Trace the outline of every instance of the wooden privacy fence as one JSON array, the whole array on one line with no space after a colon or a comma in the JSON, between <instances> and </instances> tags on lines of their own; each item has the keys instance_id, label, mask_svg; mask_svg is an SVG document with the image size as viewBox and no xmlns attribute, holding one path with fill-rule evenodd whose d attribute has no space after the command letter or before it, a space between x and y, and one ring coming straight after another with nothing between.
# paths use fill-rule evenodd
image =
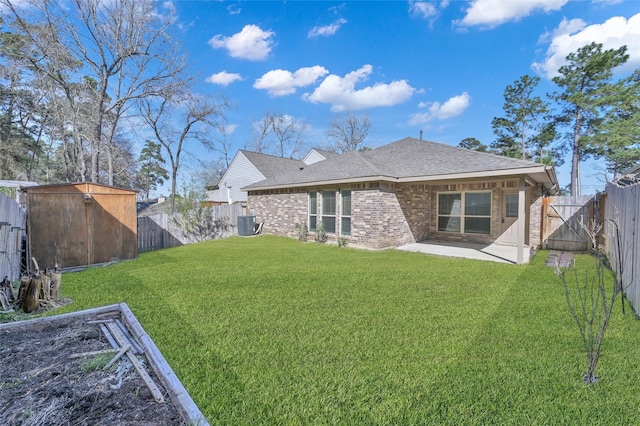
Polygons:
<instances>
[{"instance_id":1,"label":"wooden privacy fence","mask_svg":"<svg viewBox=\"0 0 640 426\"><path fill-rule=\"evenodd\" d=\"M606 184L605 223L604 221L605 247L606 252L613 269L618 263L622 265L621 281L625 295L633 307L636 313L640 313L640 246L639 242L640 234L640 224L638 220L638 214L640 210L640 183L628 186L621 186L612 182ZM620 232L615 232L616 225Z\"/></svg>"},{"instance_id":2,"label":"wooden privacy fence","mask_svg":"<svg viewBox=\"0 0 640 426\"><path fill-rule=\"evenodd\" d=\"M542 239L544 248L569 251L584 251L590 249L590 240L583 227L588 226L594 220L597 209L594 208L594 196L550 196L543 199L543 226Z\"/></svg>"},{"instance_id":3,"label":"wooden privacy fence","mask_svg":"<svg viewBox=\"0 0 640 426\"><path fill-rule=\"evenodd\" d=\"M201 241L202 237L193 232L189 232L177 224L180 222L180 214L176 213L172 215L165 213L158 213L156 214L138 216L138 250L141 252L173 247L191 243ZM243 216L244 208L239 204L234 204L230 205L211 206L211 217L215 220L220 220L225 226L221 227L215 234L216 235L208 238L219 238L231 236L236 232L238 221L238 216Z\"/></svg>"},{"instance_id":4,"label":"wooden privacy fence","mask_svg":"<svg viewBox=\"0 0 640 426\"><path fill-rule=\"evenodd\" d=\"M26 233L26 212L19 206L17 202L3 194L0 194L0 280L7 276L9 280L14 281L20 277L22 256L23 243Z\"/></svg>"}]
</instances>

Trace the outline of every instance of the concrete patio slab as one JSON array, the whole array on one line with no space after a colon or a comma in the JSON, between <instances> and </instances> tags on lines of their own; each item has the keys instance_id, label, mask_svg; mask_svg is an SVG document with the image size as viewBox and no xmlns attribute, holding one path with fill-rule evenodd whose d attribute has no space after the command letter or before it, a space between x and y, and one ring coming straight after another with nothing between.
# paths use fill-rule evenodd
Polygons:
<instances>
[{"instance_id":1,"label":"concrete patio slab","mask_svg":"<svg viewBox=\"0 0 640 426\"><path fill-rule=\"evenodd\" d=\"M425 241L404 245L396 248L400 250L423 253L441 256L464 258L514 264L517 264L517 247L511 246L492 244L488 245L484 244L467 243L463 242L459 243L435 241ZM528 247L524 247L524 262L528 264L535 251Z\"/></svg>"}]
</instances>

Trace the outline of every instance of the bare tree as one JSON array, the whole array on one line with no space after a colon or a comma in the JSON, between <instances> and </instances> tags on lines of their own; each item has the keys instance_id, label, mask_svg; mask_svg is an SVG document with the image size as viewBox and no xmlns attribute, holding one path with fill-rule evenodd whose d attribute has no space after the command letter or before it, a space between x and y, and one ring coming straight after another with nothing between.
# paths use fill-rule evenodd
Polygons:
<instances>
[{"instance_id":1,"label":"bare tree","mask_svg":"<svg viewBox=\"0 0 640 426\"><path fill-rule=\"evenodd\" d=\"M595 372L600 356L603 340L611 318L616 299L625 290L621 279L624 275L624 264L621 260L620 236L617 223L610 221L613 225L614 233L613 237L616 244L618 262L614 265L615 281L611 287L609 280L609 275L606 270L607 263L605 254L597 248L597 235L602 231L602 225L582 226L591 239L593 256L595 260L595 273L585 272L583 280L575 263L570 267L565 269L556 264L556 272L563 283L565 291L565 298L572 316L578 328L588 362L587 370L582 379L587 384L597 383L599 379ZM571 271L571 278L567 278L567 272Z\"/></svg>"},{"instance_id":2,"label":"bare tree","mask_svg":"<svg viewBox=\"0 0 640 426\"><path fill-rule=\"evenodd\" d=\"M271 154L284 158L297 158L302 154L305 147L306 134L308 126L304 121L287 114L272 112L266 112L264 116L258 121L253 124L253 141L251 149L256 152Z\"/></svg>"},{"instance_id":3,"label":"bare tree","mask_svg":"<svg viewBox=\"0 0 640 426\"><path fill-rule=\"evenodd\" d=\"M186 83L181 90L173 92L167 92L157 99L149 98L142 99L140 103L140 109L143 119L151 129L158 143L163 146L169 158L171 178L171 192L172 200L175 200L177 179L179 173L182 156L185 152L186 146L196 142L211 150L214 146L212 133L218 130L227 105L224 101L219 103L216 99L210 97L198 96L185 91Z\"/></svg>"},{"instance_id":4,"label":"bare tree","mask_svg":"<svg viewBox=\"0 0 640 426\"><path fill-rule=\"evenodd\" d=\"M121 0L110 2L99 0L0 0L12 19L12 26L29 42L30 54L24 57L30 68L54 82L59 90L64 92L71 110L77 111L81 102L86 115L84 123L91 124L74 136L83 140L89 149L91 181L99 182L100 154L108 155L107 147L112 144L121 118L134 101L155 95L167 84L179 75L185 67L185 62L177 46L169 36L169 29L173 21L172 11L163 16L156 8L156 3L149 0ZM73 89L83 81L87 82L84 97ZM113 182L113 168L108 171L109 183Z\"/></svg>"},{"instance_id":5,"label":"bare tree","mask_svg":"<svg viewBox=\"0 0 640 426\"><path fill-rule=\"evenodd\" d=\"M372 124L367 114L360 115L354 112L349 113L336 117L332 120L326 133L329 140L329 149L339 153L356 150L364 148L363 144L371 129Z\"/></svg>"}]
</instances>

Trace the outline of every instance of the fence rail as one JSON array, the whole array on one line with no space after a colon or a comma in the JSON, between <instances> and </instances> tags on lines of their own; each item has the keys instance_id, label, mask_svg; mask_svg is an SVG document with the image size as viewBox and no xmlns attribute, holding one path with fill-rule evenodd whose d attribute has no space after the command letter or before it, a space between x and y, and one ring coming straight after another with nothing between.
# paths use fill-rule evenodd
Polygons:
<instances>
[{"instance_id":1,"label":"fence rail","mask_svg":"<svg viewBox=\"0 0 640 426\"><path fill-rule=\"evenodd\" d=\"M138 251L141 252L174 247L199 241L203 238L195 234L186 232L183 228L178 225L180 221L180 214L176 213L172 215L165 213L158 213L145 216L139 216L137 221L138 229ZM241 205L236 204L211 207L211 217L222 221L226 226L220 229L215 238L227 237L232 235L236 232L239 216L243 215L244 209Z\"/></svg>"},{"instance_id":2,"label":"fence rail","mask_svg":"<svg viewBox=\"0 0 640 426\"><path fill-rule=\"evenodd\" d=\"M23 241L26 237L26 212L19 206L17 202L3 194L0 194L0 280L7 276L9 280L13 281L20 278L23 245Z\"/></svg>"},{"instance_id":3,"label":"fence rail","mask_svg":"<svg viewBox=\"0 0 640 426\"><path fill-rule=\"evenodd\" d=\"M636 312L640 313L640 275L638 269L640 265L640 249L638 241L640 237L640 224L638 220L638 212L640 212L640 183L628 186L620 186L614 183L607 183L606 188L605 221L605 249L612 266L622 264L621 281L624 287L624 293ZM618 226L619 232L615 231Z\"/></svg>"}]
</instances>

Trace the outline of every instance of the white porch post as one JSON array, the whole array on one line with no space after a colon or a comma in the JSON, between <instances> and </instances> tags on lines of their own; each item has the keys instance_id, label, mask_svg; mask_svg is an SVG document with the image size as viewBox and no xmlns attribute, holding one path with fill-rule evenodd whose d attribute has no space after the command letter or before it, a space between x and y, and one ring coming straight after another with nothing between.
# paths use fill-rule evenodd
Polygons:
<instances>
[{"instance_id":1,"label":"white porch post","mask_svg":"<svg viewBox=\"0 0 640 426\"><path fill-rule=\"evenodd\" d=\"M527 221L526 218L525 198L526 190L525 178L523 175L520 179L518 198L518 206L517 243L517 264L524 264L524 246L526 229L525 226Z\"/></svg>"}]
</instances>

